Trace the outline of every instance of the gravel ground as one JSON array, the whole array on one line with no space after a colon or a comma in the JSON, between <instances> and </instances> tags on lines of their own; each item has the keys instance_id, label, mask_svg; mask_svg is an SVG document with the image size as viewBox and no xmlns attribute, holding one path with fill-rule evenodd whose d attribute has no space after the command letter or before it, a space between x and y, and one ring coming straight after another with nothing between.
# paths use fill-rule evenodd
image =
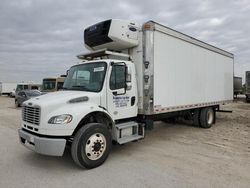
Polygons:
<instances>
[{"instance_id":1,"label":"gravel ground","mask_svg":"<svg viewBox=\"0 0 250 188\"><path fill-rule=\"evenodd\" d=\"M21 110L14 107L14 99L2 96L0 98L0 139L1 143L0 152L0 187L6 188L26 187L24 188L35 187L51 187L55 188L70 187L162 187L212 187L227 188L231 187L250 188L250 103L247 104L240 100L231 104L223 106L223 109L233 110L233 113L218 113L216 125L209 129L200 129L180 121L174 124L159 122L155 122L155 128L151 131L146 132L146 138L143 140L126 144L122 146L116 145L105 163L100 167L90 170L80 169L73 162L70 155L70 151L66 150L63 157L51 157L39 155L27 149L19 144L17 130L20 126Z\"/></svg>"}]
</instances>

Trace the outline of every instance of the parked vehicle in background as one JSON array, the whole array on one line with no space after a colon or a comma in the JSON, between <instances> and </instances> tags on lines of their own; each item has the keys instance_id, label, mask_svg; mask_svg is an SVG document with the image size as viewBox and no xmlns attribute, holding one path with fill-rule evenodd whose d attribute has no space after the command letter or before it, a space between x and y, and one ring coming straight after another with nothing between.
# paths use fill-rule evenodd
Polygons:
<instances>
[{"instance_id":1,"label":"parked vehicle in background","mask_svg":"<svg viewBox=\"0 0 250 188\"><path fill-rule=\"evenodd\" d=\"M106 160L111 150L112 142L123 144L145 138L145 128L152 130L155 120L161 120L181 116L187 116L193 119L194 125L204 128L210 128L216 121L216 110L219 110L220 105L233 100L233 69L234 65L233 54L198 40L152 21L146 22L141 26L131 21L117 20L112 19L101 22L86 28L84 32L85 46L93 52L77 55L83 62L71 67L63 86L63 91L50 93L24 103L23 107L22 128L18 130L21 144L41 154L57 156L62 156L67 145L71 146L71 155L76 164L81 167L92 168L99 166Z\"/></svg>"},{"instance_id":2,"label":"parked vehicle in background","mask_svg":"<svg viewBox=\"0 0 250 188\"><path fill-rule=\"evenodd\" d=\"M16 107L20 107L24 101L28 100L34 97L40 96L42 93L38 90L23 90L21 91L20 91L16 94L15 99L15 105Z\"/></svg>"},{"instance_id":3,"label":"parked vehicle in background","mask_svg":"<svg viewBox=\"0 0 250 188\"><path fill-rule=\"evenodd\" d=\"M250 71L246 71L246 73L245 77L246 75L245 80L245 88L246 102L250 102Z\"/></svg>"},{"instance_id":4,"label":"parked vehicle in background","mask_svg":"<svg viewBox=\"0 0 250 188\"><path fill-rule=\"evenodd\" d=\"M234 76L234 98L237 98L237 95L241 93L242 93L242 77L238 77Z\"/></svg>"},{"instance_id":5,"label":"parked vehicle in background","mask_svg":"<svg viewBox=\"0 0 250 188\"><path fill-rule=\"evenodd\" d=\"M41 84L33 83L18 83L15 91L17 93L22 90L40 90L41 88Z\"/></svg>"},{"instance_id":6,"label":"parked vehicle in background","mask_svg":"<svg viewBox=\"0 0 250 188\"><path fill-rule=\"evenodd\" d=\"M2 95L6 95L11 96L13 91L14 91L17 85L17 83L12 83L0 82L0 96Z\"/></svg>"},{"instance_id":7,"label":"parked vehicle in background","mask_svg":"<svg viewBox=\"0 0 250 188\"><path fill-rule=\"evenodd\" d=\"M62 75L60 77L54 78L45 78L43 79L42 88L42 92L52 92L60 90L63 88L63 84L66 76Z\"/></svg>"}]
</instances>

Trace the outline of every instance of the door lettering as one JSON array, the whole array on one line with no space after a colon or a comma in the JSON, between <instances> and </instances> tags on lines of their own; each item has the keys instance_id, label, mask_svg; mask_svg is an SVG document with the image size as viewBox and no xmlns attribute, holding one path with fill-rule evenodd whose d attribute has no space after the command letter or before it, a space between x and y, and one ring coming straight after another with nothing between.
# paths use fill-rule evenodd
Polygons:
<instances>
[{"instance_id":1,"label":"door lettering","mask_svg":"<svg viewBox=\"0 0 250 188\"><path fill-rule=\"evenodd\" d=\"M113 103L116 105L114 106L119 108L120 107L127 107L129 102L130 101L129 96L113 96Z\"/></svg>"}]
</instances>

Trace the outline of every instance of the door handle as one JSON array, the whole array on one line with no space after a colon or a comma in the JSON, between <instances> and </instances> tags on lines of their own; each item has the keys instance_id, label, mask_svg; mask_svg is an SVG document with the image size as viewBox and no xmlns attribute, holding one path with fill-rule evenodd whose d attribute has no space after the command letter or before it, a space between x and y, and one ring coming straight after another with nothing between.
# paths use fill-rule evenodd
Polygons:
<instances>
[{"instance_id":1,"label":"door handle","mask_svg":"<svg viewBox=\"0 0 250 188\"><path fill-rule=\"evenodd\" d=\"M135 98L136 100L135 96L132 96L131 99L131 106L134 106L135 102Z\"/></svg>"}]
</instances>

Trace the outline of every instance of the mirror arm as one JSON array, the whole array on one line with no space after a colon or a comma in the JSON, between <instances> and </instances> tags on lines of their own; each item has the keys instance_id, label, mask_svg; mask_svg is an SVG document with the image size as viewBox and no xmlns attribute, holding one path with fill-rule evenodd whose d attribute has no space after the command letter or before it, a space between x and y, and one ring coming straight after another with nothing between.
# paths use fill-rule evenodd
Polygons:
<instances>
[{"instance_id":1,"label":"mirror arm","mask_svg":"<svg viewBox=\"0 0 250 188\"><path fill-rule=\"evenodd\" d=\"M125 63L125 85L124 83L125 87L124 85L125 89L125 93L126 93L127 87L127 67Z\"/></svg>"}]
</instances>

